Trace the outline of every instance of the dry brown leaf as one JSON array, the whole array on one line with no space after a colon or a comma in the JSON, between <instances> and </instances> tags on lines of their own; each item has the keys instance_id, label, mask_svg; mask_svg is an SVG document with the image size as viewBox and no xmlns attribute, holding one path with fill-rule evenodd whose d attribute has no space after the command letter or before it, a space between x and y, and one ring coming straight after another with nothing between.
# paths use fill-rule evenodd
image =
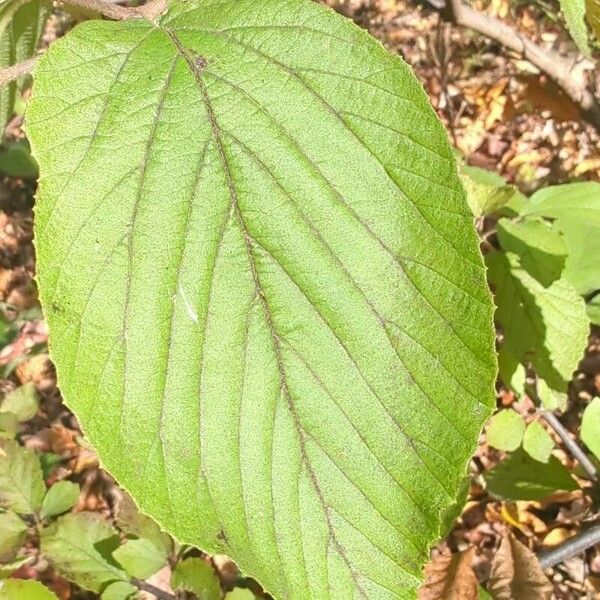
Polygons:
<instances>
[{"instance_id":1,"label":"dry brown leaf","mask_svg":"<svg viewBox=\"0 0 600 600\"><path fill-rule=\"evenodd\" d=\"M434 558L432 562L428 563L425 568L425 582L419 592L419 600L478 600L478 582L471 565L476 550L472 547L465 551L453 554L441 554Z\"/></svg>"},{"instance_id":2,"label":"dry brown leaf","mask_svg":"<svg viewBox=\"0 0 600 600\"><path fill-rule=\"evenodd\" d=\"M512 534L508 534L503 539L492 564L491 572L487 588L495 600L550 600L553 590L552 585L544 574L534 553L525 546L516 540Z\"/></svg>"}]
</instances>

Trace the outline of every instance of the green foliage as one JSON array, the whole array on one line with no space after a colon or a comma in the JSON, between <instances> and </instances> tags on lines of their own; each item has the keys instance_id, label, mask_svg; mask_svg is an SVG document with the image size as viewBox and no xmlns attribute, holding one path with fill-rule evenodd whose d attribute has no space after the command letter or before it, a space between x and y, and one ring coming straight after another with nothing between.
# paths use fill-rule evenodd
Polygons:
<instances>
[{"instance_id":1,"label":"green foliage","mask_svg":"<svg viewBox=\"0 0 600 600\"><path fill-rule=\"evenodd\" d=\"M141 579L146 579L161 569L167 562L167 555L159 551L151 541L142 538L127 541L113 552L114 559L132 576Z\"/></svg>"},{"instance_id":2,"label":"green foliage","mask_svg":"<svg viewBox=\"0 0 600 600\"><path fill-rule=\"evenodd\" d=\"M554 445L553 439L543 426L537 421L533 421L528 425L522 440L523 448L531 458L546 464L549 461Z\"/></svg>"},{"instance_id":3,"label":"green foliage","mask_svg":"<svg viewBox=\"0 0 600 600\"><path fill-rule=\"evenodd\" d=\"M39 409L40 398L34 383L28 382L7 394L0 404L0 413L10 413L14 414L18 422L24 422L34 417L37 413Z\"/></svg>"},{"instance_id":4,"label":"green foliage","mask_svg":"<svg viewBox=\"0 0 600 600\"><path fill-rule=\"evenodd\" d=\"M83 588L100 593L111 583L118 581L129 582L127 574L113 562L111 555L119 544L116 530L104 519L92 513L70 513L58 519L43 531L40 538L42 552L58 571Z\"/></svg>"},{"instance_id":5,"label":"green foliage","mask_svg":"<svg viewBox=\"0 0 600 600\"><path fill-rule=\"evenodd\" d=\"M11 177L32 178L37 177L38 173L37 165L30 152L29 145L26 140L18 140L20 141L0 145L0 173Z\"/></svg>"},{"instance_id":6,"label":"green foliage","mask_svg":"<svg viewBox=\"0 0 600 600\"><path fill-rule=\"evenodd\" d=\"M586 14L586 0L559 0L561 9L571 36L579 49L585 56L590 56L589 36L585 18Z\"/></svg>"},{"instance_id":7,"label":"green foliage","mask_svg":"<svg viewBox=\"0 0 600 600\"><path fill-rule=\"evenodd\" d=\"M40 582L32 580L8 579L0 582L0 600L58 600L57 596Z\"/></svg>"},{"instance_id":8,"label":"green foliage","mask_svg":"<svg viewBox=\"0 0 600 600\"><path fill-rule=\"evenodd\" d=\"M235 589L225 595L225 600L255 600L255 596L250 590L246 589L239 588L235 588Z\"/></svg>"},{"instance_id":9,"label":"green foliage","mask_svg":"<svg viewBox=\"0 0 600 600\"><path fill-rule=\"evenodd\" d=\"M52 485L45 495L40 512L40 516L45 519L59 515L71 509L76 503L79 497L80 490L77 484L67 481L60 481Z\"/></svg>"},{"instance_id":10,"label":"green foliage","mask_svg":"<svg viewBox=\"0 0 600 600\"><path fill-rule=\"evenodd\" d=\"M21 447L13 440L0 440L0 506L11 509L17 513L26 515L36 513L40 508L46 491L42 476L40 463L34 451Z\"/></svg>"},{"instance_id":11,"label":"green foliage","mask_svg":"<svg viewBox=\"0 0 600 600\"><path fill-rule=\"evenodd\" d=\"M556 457L551 456L546 464L531 457L521 448L510 454L494 468L484 474L488 492L499 499L512 501L523 500L542 500L557 491L572 491L578 489L578 485L568 471Z\"/></svg>"},{"instance_id":12,"label":"green foliage","mask_svg":"<svg viewBox=\"0 0 600 600\"><path fill-rule=\"evenodd\" d=\"M5 563L13 560L17 551L21 546L26 537L27 529L26 523L17 515L12 511L0 512L0 562Z\"/></svg>"},{"instance_id":13,"label":"green foliage","mask_svg":"<svg viewBox=\"0 0 600 600\"><path fill-rule=\"evenodd\" d=\"M386 588L412 598L430 544L438 537L443 513L451 506L482 425L490 411L495 373L490 301L471 220L446 136L419 84L405 64L348 21L315 3L299 0L197 0L173 3L157 27L143 21L83 23L52 45L38 65L25 125L41 172L36 211L38 278L61 389L104 463L146 511L176 536L212 552L227 553L279 598L381 596Z\"/></svg>"},{"instance_id":14,"label":"green foliage","mask_svg":"<svg viewBox=\"0 0 600 600\"><path fill-rule=\"evenodd\" d=\"M600 398L594 398L590 404L586 408L583 415L581 429L581 439L594 454L599 461L600 459Z\"/></svg>"},{"instance_id":15,"label":"green foliage","mask_svg":"<svg viewBox=\"0 0 600 600\"><path fill-rule=\"evenodd\" d=\"M33 56L50 8L51 3L44 0L21 1L17 0L0 0L0 69L25 60ZM0 141L3 135L5 126L13 114L15 107L15 103L24 86L24 78L0 88Z\"/></svg>"},{"instance_id":16,"label":"green foliage","mask_svg":"<svg viewBox=\"0 0 600 600\"><path fill-rule=\"evenodd\" d=\"M510 451L514 450L520 446L526 429L526 425L522 416L512 409L506 409L500 411L491 418L488 424L487 431L487 440L490 445L501 450Z\"/></svg>"},{"instance_id":17,"label":"green foliage","mask_svg":"<svg viewBox=\"0 0 600 600\"><path fill-rule=\"evenodd\" d=\"M477 167L473 167L465 164L459 163L459 172L466 192L469 205L475 217L482 217L496 212L516 197L520 195L517 189L513 186L509 185L497 174Z\"/></svg>"},{"instance_id":18,"label":"green foliage","mask_svg":"<svg viewBox=\"0 0 600 600\"><path fill-rule=\"evenodd\" d=\"M134 600L140 597L136 587L129 583L121 581L117 581L108 585L101 594L101 600Z\"/></svg>"},{"instance_id":19,"label":"green foliage","mask_svg":"<svg viewBox=\"0 0 600 600\"><path fill-rule=\"evenodd\" d=\"M175 590L183 590L191 592L197 596L199 600L219 600L221 597L221 591L218 579L213 568L200 558L192 557L184 560L178 563L173 571L171 581L171 587Z\"/></svg>"}]
</instances>

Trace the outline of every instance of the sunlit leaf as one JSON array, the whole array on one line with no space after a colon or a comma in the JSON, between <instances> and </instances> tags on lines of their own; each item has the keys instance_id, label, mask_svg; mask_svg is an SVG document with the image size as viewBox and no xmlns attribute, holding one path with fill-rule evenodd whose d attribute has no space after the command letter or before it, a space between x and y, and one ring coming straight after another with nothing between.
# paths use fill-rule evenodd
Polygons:
<instances>
[{"instance_id":1,"label":"sunlit leaf","mask_svg":"<svg viewBox=\"0 0 600 600\"><path fill-rule=\"evenodd\" d=\"M40 168L35 227L38 279L61 389L106 466L142 508L177 538L212 553L226 553L277 598L380 596L389 588L402 597L413 597L430 544L437 539L446 509L452 506L483 423L493 403L494 360L490 301L472 222L445 132L409 67L349 21L314 2L299 0L193 0L173 3L157 25L142 21L83 23L52 45L37 66L25 126Z\"/></svg>"}]
</instances>

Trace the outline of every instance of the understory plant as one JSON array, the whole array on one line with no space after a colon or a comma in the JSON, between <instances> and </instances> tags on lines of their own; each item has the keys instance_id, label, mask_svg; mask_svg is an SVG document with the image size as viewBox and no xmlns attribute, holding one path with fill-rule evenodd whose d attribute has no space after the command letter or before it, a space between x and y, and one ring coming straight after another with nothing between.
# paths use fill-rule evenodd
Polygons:
<instances>
[{"instance_id":1,"label":"understory plant","mask_svg":"<svg viewBox=\"0 0 600 600\"><path fill-rule=\"evenodd\" d=\"M415 598L430 547L444 535L465 502L468 464L482 428L495 406L496 359L492 301L474 220L487 235L487 273L498 307L500 377L519 394L532 385L544 404L559 401L584 350L591 317L598 322L598 271L581 265L598 244L595 228L582 248L581 228L600 227L588 214L600 215L597 185L544 190L528 200L504 183L457 165L445 131L409 66L348 20L309 0L174 0L134 9L100 3L101 11L115 21L86 20L50 45L39 61L32 56L50 8L41 0L0 4L0 30L10 31L10 50L20 61L36 60L24 127L36 162L14 147L14 159L39 174L35 211L37 281L62 394L105 467L151 520L145 529L116 529L86 513L65 513L75 504L75 483L45 488L36 456L14 443L20 417L5 417L0 476L16 482L24 472L34 483L26 507L0 489L1 517L15 532L9 555L30 535L39 538L41 554L79 585L112 600L135 597L142 581L168 563L173 567L172 587L212 599L220 590L193 549L228 555L276 599ZM492 421L517 434L496 446L555 468L547 432L506 410ZM12 78L2 94L3 126L18 107L23 79ZM546 488L569 490L578 484L567 476ZM60 560L65 548L79 545L78 559ZM10 596L11 579L0 591Z\"/></svg>"}]
</instances>

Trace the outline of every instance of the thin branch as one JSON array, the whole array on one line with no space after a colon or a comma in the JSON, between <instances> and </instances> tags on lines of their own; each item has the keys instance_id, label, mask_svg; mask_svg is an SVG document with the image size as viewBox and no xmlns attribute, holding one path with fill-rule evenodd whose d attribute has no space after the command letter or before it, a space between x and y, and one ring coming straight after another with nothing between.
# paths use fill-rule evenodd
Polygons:
<instances>
[{"instance_id":1,"label":"thin branch","mask_svg":"<svg viewBox=\"0 0 600 600\"><path fill-rule=\"evenodd\" d=\"M0 70L0 88L19 78L30 73L37 62L39 57L33 57L27 60L5 68Z\"/></svg>"},{"instance_id":2,"label":"thin branch","mask_svg":"<svg viewBox=\"0 0 600 600\"><path fill-rule=\"evenodd\" d=\"M133 578L130 582L140 590L151 594L155 596L158 600L178 600L175 596L153 585L139 579Z\"/></svg>"},{"instance_id":3,"label":"thin branch","mask_svg":"<svg viewBox=\"0 0 600 600\"><path fill-rule=\"evenodd\" d=\"M597 481L598 477L598 473L597 469L593 463L588 457L583 450L573 439L568 431L553 412L542 410L541 415L557 434L570 452L578 461L589 477L593 481Z\"/></svg>"},{"instance_id":4,"label":"thin branch","mask_svg":"<svg viewBox=\"0 0 600 600\"><path fill-rule=\"evenodd\" d=\"M549 568L563 561L600 543L600 525L595 525L567 540L551 550L540 553L538 556L540 564L543 569Z\"/></svg>"},{"instance_id":5,"label":"thin branch","mask_svg":"<svg viewBox=\"0 0 600 600\"><path fill-rule=\"evenodd\" d=\"M581 108L583 118L600 130L600 105L597 99L581 79L573 76L574 68L577 63L577 56L565 57L550 49L543 49L501 20L473 9L465 4L460 0L448 0L448 4L444 16L457 24L474 30L510 49L520 54L556 82L575 103Z\"/></svg>"}]
</instances>

